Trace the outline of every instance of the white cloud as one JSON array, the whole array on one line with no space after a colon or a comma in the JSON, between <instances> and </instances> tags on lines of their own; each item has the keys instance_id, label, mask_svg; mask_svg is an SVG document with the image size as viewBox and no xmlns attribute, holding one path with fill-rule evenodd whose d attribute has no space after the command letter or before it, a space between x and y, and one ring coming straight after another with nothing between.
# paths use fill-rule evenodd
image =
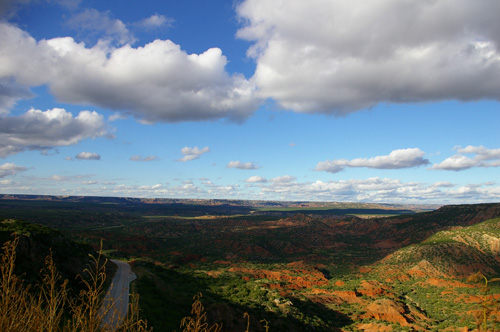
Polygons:
<instances>
[{"instance_id":1,"label":"white cloud","mask_svg":"<svg viewBox=\"0 0 500 332\"><path fill-rule=\"evenodd\" d=\"M254 43L247 53L258 61L254 78L262 98L274 98L283 108L304 112L316 112L344 114L385 102L393 103L431 101L454 99L472 101L483 98L500 100L500 21L497 14L500 10L500 2L483 0L402 1L398 0L371 1L291 0L285 1L245 0L236 9L245 26L236 35Z\"/></svg>"},{"instance_id":2,"label":"white cloud","mask_svg":"<svg viewBox=\"0 0 500 332\"><path fill-rule=\"evenodd\" d=\"M104 121L102 116L95 112L85 111L81 111L75 118L71 113L59 108L53 108L55 109L44 111L32 109L19 116L14 116L0 117L0 158L13 154L21 152L25 150L39 150L43 151L58 146L66 146L75 144L85 139L109 135L108 129Z\"/></svg>"},{"instance_id":3,"label":"white cloud","mask_svg":"<svg viewBox=\"0 0 500 332\"><path fill-rule=\"evenodd\" d=\"M158 157L156 156L149 156L143 157L140 155L134 155L136 156L131 156L130 159L132 161L154 161L158 160Z\"/></svg>"},{"instance_id":4,"label":"white cloud","mask_svg":"<svg viewBox=\"0 0 500 332\"><path fill-rule=\"evenodd\" d=\"M406 149L400 149L392 151L389 155L383 156L378 156L370 158L359 158L351 160L346 160L342 159L338 160L330 160L318 163L315 169L317 171L325 171L331 173L337 173L348 167L362 167L380 169L394 169L411 168L429 164L429 160L423 158L425 154L424 152L417 148L410 148Z\"/></svg>"},{"instance_id":5,"label":"white cloud","mask_svg":"<svg viewBox=\"0 0 500 332\"><path fill-rule=\"evenodd\" d=\"M86 152L80 152L82 153L78 153L75 157L76 159L85 160L100 160L101 158L101 156L100 155L96 153Z\"/></svg>"},{"instance_id":6,"label":"white cloud","mask_svg":"<svg viewBox=\"0 0 500 332\"><path fill-rule=\"evenodd\" d=\"M75 182L86 183L92 181L87 179L94 176L93 174L77 175L58 175L56 174L46 178L38 178L41 180L48 180L52 182ZM82 180L88 180L83 182L82 181Z\"/></svg>"},{"instance_id":7,"label":"white cloud","mask_svg":"<svg viewBox=\"0 0 500 332\"><path fill-rule=\"evenodd\" d=\"M454 187L454 184L451 183L446 181L442 181L434 183L430 186L435 187Z\"/></svg>"},{"instance_id":8,"label":"white cloud","mask_svg":"<svg viewBox=\"0 0 500 332\"><path fill-rule=\"evenodd\" d=\"M296 177L288 175L286 175L277 177L271 179L270 182L272 182L275 184L287 184L292 182L296 180Z\"/></svg>"},{"instance_id":9,"label":"white cloud","mask_svg":"<svg viewBox=\"0 0 500 332\"><path fill-rule=\"evenodd\" d=\"M28 170L27 169L27 168L20 166L15 165L17 164L11 163L5 163L1 165L0 166L0 178L6 177L8 176L12 176L18 173L19 172Z\"/></svg>"},{"instance_id":10,"label":"white cloud","mask_svg":"<svg viewBox=\"0 0 500 332\"><path fill-rule=\"evenodd\" d=\"M249 183L266 183L267 181L264 177L258 176L252 176L245 180L244 181L244 182Z\"/></svg>"},{"instance_id":11,"label":"white cloud","mask_svg":"<svg viewBox=\"0 0 500 332\"><path fill-rule=\"evenodd\" d=\"M98 43L90 49L82 43L77 43L70 37L37 41L25 32L7 23L0 23L0 80L13 79L19 86L28 87L46 84L54 96L62 102L77 104L90 104L128 114L150 123L161 121L171 122L208 120L225 118L234 121L242 121L257 109L259 102L256 98L254 84L239 74L229 75L225 70L227 60L219 48L211 48L200 54L188 54L170 40L156 40L143 46L134 48L129 45L114 48L105 43ZM14 94L13 98L19 98L19 94Z\"/></svg>"},{"instance_id":12,"label":"white cloud","mask_svg":"<svg viewBox=\"0 0 500 332\"><path fill-rule=\"evenodd\" d=\"M178 161L185 162L197 159L199 158L199 155L185 155L185 156L177 160Z\"/></svg>"},{"instance_id":13,"label":"white cloud","mask_svg":"<svg viewBox=\"0 0 500 332\"><path fill-rule=\"evenodd\" d=\"M251 162L247 162L245 163L238 161L230 161L227 165L226 167L229 168L234 168L246 170L252 170L260 168L259 166Z\"/></svg>"},{"instance_id":14,"label":"white cloud","mask_svg":"<svg viewBox=\"0 0 500 332\"><path fill-rule=\"evenodd\" d=\"M138 22L137 25L147 29L155 29L159 28L163 26L167 26L167 27L171 26L174 21L172 18L165 17L164 15L156 14L155 14L151 16Z\"/></svg>"},{"instance_id":15,"label":"white cloud","mask_svg":"<svg viewBox=\"0 0 500 332\"><path fill-rule=\"evenodd\" d=\"M286 176L275 179L288 179L284 181L270 181L266 184L256 184L252 186L260 188L259 199L275 199L321 201L365 202L398 203L440 203L444 204L451 203L494 202L500 200L500 187L486 183L482 184L473 184L457 187L451 183L438 182L431 184L427 184L415 182L403 182L399 179L381 178L376 177L364 179L356 179L333 181L298 182L292 177Z\"/></svg>"},{"instance_id":16,"label":"white cloud","mask_svg":"<svg viewBox=\"0 0 500 332\"><path fill-rule=\"evenodd\" d=\"M200 149L196 146L192 148L190 147L185 147L181 149L181 152L184 156L180 159L176 160L179 161L184 162L193 160L197 159L203 154L210 152L210 148L209 147L205 147L201 149Z\"/></svg>"},{"instance_id":17,"label":"white cloud","mask_svg":"<svg viewBox=\"0 0 500 332\"><path fill-rule=\"evenodd\" d=\"M433 165L432 169L460 171L476 167L500 167L500 149L488 149L483 146L468 146L464 148L456 147L457 153L438 164ZM472 159L464 154L473 154L475 155Z\"/></svg>"},{"instance_id":18,"label":"white cloud","mask_svg":"<svg viewBox=\"0 0 500 332\"><path fill-rule=\"evenodd\" d=\"M95 9L85 9L85 10L69 18L66 23L71 27L78 30L93 33L104 34L106 40L107 39L116 40L119 44L133 43L135 39L121 20L111 18L110 12L100 12Z\"/></svg>"}]
</instances>

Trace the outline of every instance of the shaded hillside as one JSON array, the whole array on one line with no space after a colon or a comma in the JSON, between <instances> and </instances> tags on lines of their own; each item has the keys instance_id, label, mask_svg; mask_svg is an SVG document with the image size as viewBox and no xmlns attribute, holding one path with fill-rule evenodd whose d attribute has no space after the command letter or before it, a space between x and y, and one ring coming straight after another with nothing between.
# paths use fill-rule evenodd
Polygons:
<instances>
[{"instance_id":1,"label":"shaded hillside","mask_svg":"<svg viewBox=\"0 0 500 332\"><path fill-rule=\"evenodd\" d=\"M90 262L88 254L96 254L89 246L77 243L64 236L61 232L42 225L13 220L4 220L0 222L0 244L3 245L6 241L11 240L15 237L19 237L19 243L16 249L17 254L16 263L16 275L24 275L22 278L29 282L34 282L39 276L41 269L45 268L45 259L51 252L54 261L63 278L68 279L71 283L76 284L76 278Z\"/></svg>"}]
</instances>

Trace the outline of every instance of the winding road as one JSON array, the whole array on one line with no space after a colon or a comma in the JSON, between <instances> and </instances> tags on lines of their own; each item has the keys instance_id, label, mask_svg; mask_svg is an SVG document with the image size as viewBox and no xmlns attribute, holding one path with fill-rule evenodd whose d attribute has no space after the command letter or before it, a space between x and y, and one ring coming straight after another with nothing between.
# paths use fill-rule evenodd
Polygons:
<instances>
[{"instance_id":1,"label":"winding road","mask_svg":"<svg viewBox=\"0 0 500 332\"><path fill-rule=\"evenodd\" d=\"M111 259L111 261L118 266L117 270L113 278L112 283L106 294L102 307L102 310L106 310L103 308L110 308L104 317L103 324L111 328L113 331L117 330L124 318L126 317L129 303L129 286L132 281L136 279L136 275L132 272L129 264L122 261Z\"/></svg>"}]
</instances>

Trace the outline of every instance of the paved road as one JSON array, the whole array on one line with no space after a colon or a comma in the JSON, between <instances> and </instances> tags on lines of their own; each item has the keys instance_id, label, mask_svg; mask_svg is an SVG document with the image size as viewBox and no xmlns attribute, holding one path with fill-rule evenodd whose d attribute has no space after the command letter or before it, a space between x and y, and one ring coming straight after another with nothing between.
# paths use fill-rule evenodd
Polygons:
<instances>
[{"instance_id":1,"label":"paved road","mask_svg":"<svg viewBox=\"0 0 500 332\"><path fill-rule=\"evenodd\" d=\"M127 313L129 301L129 288L130 282L136 279L136 275L132 272L129 264L128 263L112 259L111 262L115 263L118 267L114 277L113 278L112 283L105 297L103 304L103 308L111 307L104 319L104 324L110 326L113 331L117 329Z\"/></svg>"}]
</instances>

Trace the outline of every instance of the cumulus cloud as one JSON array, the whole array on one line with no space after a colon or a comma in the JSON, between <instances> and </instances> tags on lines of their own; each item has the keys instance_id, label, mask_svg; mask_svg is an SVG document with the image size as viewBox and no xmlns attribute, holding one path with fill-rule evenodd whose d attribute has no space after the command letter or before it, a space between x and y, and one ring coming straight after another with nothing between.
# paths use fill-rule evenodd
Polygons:
<instances>
[{"instance_id":1,"label":"cumulus cloud","mask_svg":"<svg viewBox=\"0 0 500 332\"><path fill-rule=\"evenodd\" d=\"M86 152L80 152L82 153L78 153L75 157L76 159L85 160L100 160L101 158L101 156L100 155L96 153Z\"/></svg>"},{"instance_id":2,"label":"cumulus cloud","mask_svg":"<svg viewBox=\"0 0 500 332\"><path fill-rule=\"evenodd\" d=\"M247 53L256 59L257 67L254 76L255 82L262 97L275 99L282 107L300 112L320 112L340 115L386 102L394 103L431 101L455 99L465 101L471 101L484 98L500 100L500 21L497 14L500 10L500 2L484 0L401 1L397 0L371 1L292 0L281 2L262 0L244 0L236 9L244 25L236 35L254 43Z\"/></svg>"},{"instance_id":3,"label":"cumulus cloud","mask_svg":"<svg viewBox=\"0 0 500 332\"><path fill-rule=\"evenodd\" d=\"M253 82L238 74L229 75L225 69L227 60L219 48L211 48L200 54L188 54L170 40L156 40L143 46L134 48L128 44L117 48L111 46L107 43L98 43L90 48L70 37L49 39L37 41L24 31L7 23L0 23L0 64L0 79L12 79L20 86L28 87L46 84L57 99L63 102L77 104L90 104L124 113L150 123L161 121L171 122L222 119L241 121L254 112L258 106Z\"/></svg>"},{"instance_id":4,"label":"cumulus cloud","mask_svg":"<svg viewBox=\"0 0 500 332\"><path fill-rule=\"evenodd\" d=\"M87 9L69 18L66 23L71 27L77 30L88 32L99 35L104 34L106 39L116 40L119 44L133 43L135 39L122 21L111 17L109 12L100 12L95 9Z\"/></svg>"},{"instance_id":5,"label":"cumulus cloud","mask_svg":"<svg viewBox=\"0 0 500 332\"><path fill-rule=\"evenodd\" d=\"M148 156L144 157L140 155L134 155L136 156L131 156L130 159L132 161L154 161L158 160L158 157L156 156Z\"/></svg>"},{"instance_id":6,"label":"cumulus cloud","mask_svg":"<svg viewBox=\"0 0 500 332\"><path fill-rule=\"evenodd\" d=\"M438 164L433 165L432 169L441 170L447 170L460 171L476 167L500 167L500 149L489 149L483 146L468 146L464 148L460 147L456 147L457 154L450 157ZM467 154L475 156L472 157L466 156Z\"/></svg>"},{"instance_id":7,"label":"cumulus cloud","mask_svg":"<svg viewBox=\"0 0 500 332\"><path fill-rule=\"evenodd\" d=\"M244 181L244 182L249 183L266 183L267 181L267 179L263 177L259 176L252 176L245 180Z\"/></svg>"},{"instance_id":8,"label":"cumulus cloud","mask_svg":"<svg viewBox=\"0 0 500 332\"><path fill-rule=\"evenodd\" d=\"M329 160L318 163L315 169L317 171L325 171L331 173L337 173L343 170L347 167L362 167L380 169L399 169L416 167L429 164L429 160L424 158L425 153L417 148L410 148L406 149L400 149L392 151L389 155L383 156L378 156L370 158L359 158L351 160L346 160L342 159L338 160Z\"/></svg>"},{"instance_id":9,"label":"cumulus cloud","mask_svg":"<svg viewBox=\"0 0 500 332\"><path fill-rule=\"evenodd\" d=\"M0 117L0 157L4 157L27 150L39 150L43 151L58 146L66 146L75 144L85 139L99 137L109 135L108 129L103 119L103 116L93 111L81 111L76 117L66 110L58 108L45 111L31 109L25 113L19 116L10 116Z\"/></svg>"},{"instance_id":10,"label":"cumulus cloud","mask_svg":"<svg viewBox=\"0 0 500 332\"><path fill-rule=\"evenodd\" d=\"M14 175L18 173L19 172L28 170L27 169L27 168L20 166L17 165L13 163L5 163L1 165L0 166L0 178L1 178Z\"/></svg>"},{"instance_id":11,"label":"cumulus cloud","mask_svg":"<svg viewBox=\"0 0 500 332\"><path fill-rule=\"evenodd\" d=\"M200 149L196 146L192 148L190 147L185 147L181 149L181 152L184 156L180 159L177 160L183 162L194 160L197 159L203 154L210 152L210 148L209 147L205 147L201 149Z\"/></svg>"},{"instance_id":12,"label":"cumulus cloud","mask_svg":"<svg viewBox=\"0 0 500 332\"><path fill-rule=\"evenodd\" d=\"M252 162L248 162L244 163L239 161L230 161L227 165L226 167L229 168L235 168L245 170L252 170L260 168L259 166Z\"/></svg>"}]
</instances>

